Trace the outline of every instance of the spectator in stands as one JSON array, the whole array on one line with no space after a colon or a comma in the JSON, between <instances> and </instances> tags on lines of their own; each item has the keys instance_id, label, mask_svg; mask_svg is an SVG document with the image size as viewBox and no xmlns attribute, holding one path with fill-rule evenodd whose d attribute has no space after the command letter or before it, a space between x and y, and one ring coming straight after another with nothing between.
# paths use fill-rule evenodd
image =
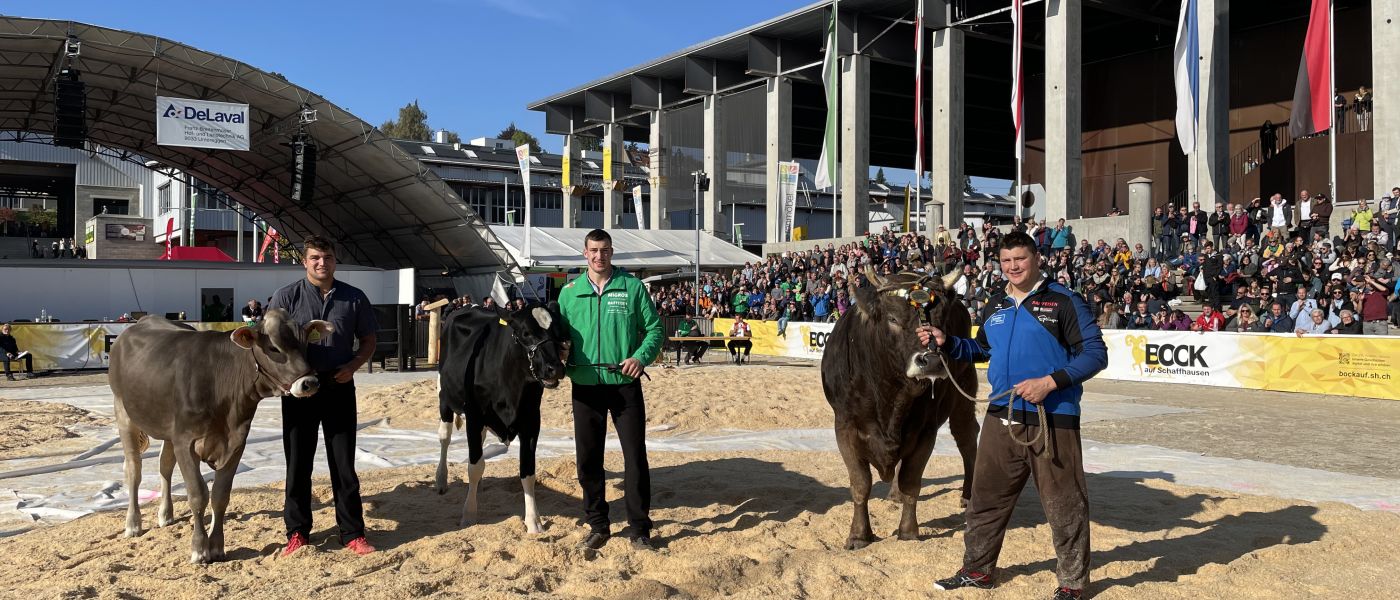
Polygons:
<instances>
[{"instance_id":1,"label":"spectator in stands","mask_svg":"<svg viewBox=\"0 0 1400 600\"><path fill-rule=\"evenodd\" d=\"M1324 311L1320 309L1314 308L1308 315L1308 317L1300 322L1295 326L1295 334L1299 337L1306 335L1323 335L1328 333L1334 328L1334 324L1327 320Z\"/></svg>"},{"instance_id":2,"label":"spectator in stands","mask_svg":"<svg viewBox=\"0 0 1400 600\"><path fill-rule=\"evenodd\" d=\"M1291 304L1288 310L1289 317L1295 321L1300 328L1306 323L1302 323L1313 311L1319 308L1317 302L1309 296L1307 288L1299 286L1295 294L1295 299Z\"/></svg>"},{"instance_id":3,"label":"spectator in stands","mask_svg":"<svg viewBox=\"0 0 1400 600\"><path fill-rule=\"evenodd\" d=\"M733 325L729 331L728 336L734 338L746 338L727 341L727 347L735 364L747 363L753 345L751 339L752 335L749 324L745 322L742 316L736 316Z\"/></svg>"},{"instance_id":4,"label":"spectator in stands","mask_svg":"<svg viewBox=\"0 0 1400 600\"><path fill-rule=\"evenodd\" d=\"M1331 218L1333 213L1334 207L1329 197L1319 193L1314 203L1312 209L1312 220L1310 228L1311 233L1321 233L1325 239L1329 231Z\"/></svg>"},{"instance_id":5,"label":"spectator in stands","mask_svg":"<svg viewBox=\"0 0 1400 600\"><path fill-rule=\"evenodd\" d=\"M1275 237L1275 241L1281 245L1288 236L1288 232L1292 225L1292 212L1281 195L1277 193L1271 197L1267 220L1264 221Z\"/></svg>"},{"instance_id":6,"label":"spectator in stands","mask_svg":"<svg viewBox=\"0 0 1400 600\"><path fill-rule=\"evenodd\" d=\"M1101 329L1124 329L1124 317L1119 311L1115 302L1104 302L1101 307L1101 311L1097 319L1098 324Z\"/></svg>"},{"instance_id":7,"label":"spectator in stands","mask_svg":"<svg viewBox=\"0 0 1400 600\"><path fill-rule=\"evenodd\" d=\"M1385 282L1369 274L1364 274L1364 280L1367 287L1364 290L1360 309L1364 335L1388 336L1388 299L1385 295L1391 291Z\"/></svg>"},{"instance_id":8,"label":"spectator in stands","mask_svg":"<svg viewBox=\"0 0 1400 600\"><path fill-rule=\"evenodd\" d=\"M1263 324L1263 331L1275 333L1292 333L1294 330L1294 322L1285 311L1282 303L1274 300L1270 305L1270 313L1265 318Z\"/></svg>"},{"instance_id":9,"label":"spectator in stands","mask_svg":"<svg viewBox=\"0 0 1400 600\"><path fill-rule=\"evenodd\" d=\"M1350 230L1362 232L1369 232L1374 215L1370 209L1365 199L1361 199L1351 215L1352 223Z\"/></svg>"},{"instance_id":10,"label":"spectator in stands","mask_svg":"<svg viewBox=\"0 0 1400 600\"><path fill-rule=\"evenodd\" d=\"M1225 324L1225 318L1221 313L1217 312L1212 304L1205 304L1202 309L1202 313L1196 320L1191 329L1199 332L1214 331L1218 331L1222 330Z\"/></svg>"},{"instance_id":11,"label":"spectator in stands","mask_svg":"<svg viewBox=\"0 0 1400 600\"><path fill-rule=\"evenodd\" d=\"M1221 203L1217 203L1214 210L1209 217L1209 225L1212 235L1214 246L1218 249L1224 249L1230 233L1230 223L1231 215L1226 210L1226 205Z\"/></svg>"},{"instance_id":12,"label":"spectator in stands","mask_svg":"<svg viewBox=\"0 0 1400 600\"><path fill-rule=\"evenodd\" d=\"M1206 237L1208 230L1209 219L1207 213L1200 208L1199 202L1193 202L1192 207L1187 216L1185 232L1190 234L1192 241L1199 247L1201 243Z\"/></svg>"},{"instance_id":13,"label":"spectator in stands","mask_svg":"<svg viewBox=\"0 0 1400 600\"><path fill-rule=\"evenodd\" d=\"M36 259L42 258L43 256L42 250L40 249L38 240L31 240L31 258Z\"/></svg>"},{"instance_id":14,"label":"spectator in stands","mask_svg":"<svg viewBox=\"0 0 1400 600\"><path fill-rule=\"evenodd\" d=\"M1235 205L1230 215L1228 227L1229 235L1228 245L1233 248L1243 248L1245 239L1247 235L1249 227L1249 219L1247 214L1242 205Z\"/></svg>"},{"instance_id":15,"label":"spectator in stands","mask_svg":"<svg viewBox=\"0 0 1400 600\"><path fill-rule=\"evenodd\" d=\"M1129 314L1126 319L1125 328L1132 330L1146 330L1155 329L1154 324L1153 313L1149 312L1149 307L1147 301L1139 301L1136 305L1136 310Z\"/></svg>"},{"instance_id":16,"label":"spectator in stands","mask_svg":"<svg viewBox=\"0 0 1400 600\"><path fill-rule=\"evenodd\" d=\"M1173 309L1169 316L1164 319L1161 329L1169 331L1188 331L1192 329L1193 323L1191 319L1180 309Z\"/></svg>"},{"instance_id":17,"label":"spectator in stands","mask_svg":"<svg viewBox=\"0 0 1400 600\"><path fill-rule=\"evenodd\" d=\"M25 370L26 374L32 374L32 359L27 352L23 352L19 350L16 339L12 335L10 323L2 323L0 327L0 362L3 362L5 378L9 381L15 381L10 365L11 361L24 360L26 365Z\"/></svg>"},{"instance_id":18,"label":"spectator in stands","mask_svg":"<svg viewBox=\"0 0 1400 600\"><path fill-rule=\"evenodd\" d=\"M1343 309L1338 314L1339 318L1333 328L1328 331L1332 334L1355 335L1362 335L1363 329L1361 322L1357 320L1354 311Z\"/></svg>"},{"instance_id":19,"label":"spectator in stands","mask_svg":"<svg viewBox=\"0 0 1400 600\"><path fill-rule=\"evenodd\" d=\"M1060 218L1054 230L1051 245L1051 250L1057 253L1071 246L1071 227L1067 226L1064 218Z\"/></svg>"},{"instance_id":20,"label":"spectator in stands","mask_svg":"<svg viewBox=\"0 0 1400 600\"><path fill-rule=\"evenodd\" d=\"M1239 306L1234 317L1230 321L1226 323L1224 330L1234 332L1257 332L1262 330L1262 325L1253 306L1247 303Z\"/></svg>"}]
</instances>

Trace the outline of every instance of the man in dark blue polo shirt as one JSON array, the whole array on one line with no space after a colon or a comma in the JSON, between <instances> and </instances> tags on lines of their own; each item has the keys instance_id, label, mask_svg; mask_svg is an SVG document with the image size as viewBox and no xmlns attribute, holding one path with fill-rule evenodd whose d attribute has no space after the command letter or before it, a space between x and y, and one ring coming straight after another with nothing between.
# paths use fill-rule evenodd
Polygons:
<instances>
[{"instance_id":1,"label":"man in dark blue polo shirt","mask_svg":"<svg viewBox=\"0 0 1400 600\"><path fill-rule=\"evenodd\" d=\"M356 419L354 373L370 359L376 346L377 321L369 300L361 290L334 278L336 263L334 246L329 240L313 235L305 240L303 253L306 278L277 290L267 308L284 308L301 325L318 319L330 322L335 330L327 335L312 334L307 341L307 361L322 383L319 391L311 398L282 397L282 408L287 474L284 516L289 540L282 556L289 555L307 543L312 525L311 480L319 427L323 428L340 540L346 547L361 555L375 551L366 539L359 483L354 464ZM353 349L356 341L360 342L358 353Z\"/></svg>"}]
</instances>

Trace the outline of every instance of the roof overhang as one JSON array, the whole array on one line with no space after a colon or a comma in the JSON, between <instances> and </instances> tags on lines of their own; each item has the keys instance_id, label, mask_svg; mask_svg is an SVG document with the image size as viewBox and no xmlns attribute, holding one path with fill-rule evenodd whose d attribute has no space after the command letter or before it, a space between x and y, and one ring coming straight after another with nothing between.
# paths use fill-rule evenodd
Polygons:
<instances>
[{"instance_id":1,"label":"roof overhang","mask_svg":"<svg viewBox=\"0 0 1400 600\"><path fill-rule=\"evenodd\" d=\"M217 187L276 227L295 242L315 233L338 241L342 261L384 268L414 268L453 271L515 269L515 262L486 225L431 171L369 124L329 101L270 72L163 38L67 21L0 17L0 131L13 140L44 144L54 129L53 79L66 64L65 47L70 37L82 41L80 54L72 63L86 85L88 148L109 147L162 163ZM211 150L155 144L155 99L157 95L249 104L251 147L248 151ZM293 157L289 141L298 130L302 109L316 110L318 119L304 127L318 147L314 200L303 205L290 200Z\"/></svg>"}]
</instances>

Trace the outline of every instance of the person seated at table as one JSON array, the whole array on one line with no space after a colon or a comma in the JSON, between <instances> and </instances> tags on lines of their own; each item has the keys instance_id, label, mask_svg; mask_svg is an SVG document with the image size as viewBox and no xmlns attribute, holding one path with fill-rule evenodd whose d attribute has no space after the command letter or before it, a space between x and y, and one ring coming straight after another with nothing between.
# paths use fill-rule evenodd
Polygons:
<instances>
[{"instance_id":1,"label":"person seated at table","mask_svg":"<svg viewBox=\"0 0 1400 600\"><path fill-rule=\"evenodd\" d=\"M15 381L10 365L11 361L25 360L25 373L33 375L32 356L27 352L21 352L18 348L16 340L11 334L11 327L9 323L0 324L0 362L3 362L5 376L8 381Z\"/></svg>"},{"instance_id":2,"label":"person seated at table","mask_svg":"<svg viewBox=\"0 0 1400 600\"><path fill-rule=\"evenodd\" d=\"M696 342L685 342L681 345L688 350L685 360L685 364L699 363L702 356L708 349L708 342L698 341ZM676 337L703 337L703 333L700 328L694 316L687 316L687 318L681 321L676 332Z\"/></svg>"},{"instance_id":3,"label":"person seated at table","mask_svg":"<svg viewBox=\"0 0 1400 600\"><path fill-rule=\"evenodd\" d=\"M750 326L745 322L742 316L736 315L728 335L732 338L744 338L727 341L727 347L731 355L732 361L737 364L748 363L752 346ZM742 356L738 353L742 349Z\"/></svg>"}]
</instances>

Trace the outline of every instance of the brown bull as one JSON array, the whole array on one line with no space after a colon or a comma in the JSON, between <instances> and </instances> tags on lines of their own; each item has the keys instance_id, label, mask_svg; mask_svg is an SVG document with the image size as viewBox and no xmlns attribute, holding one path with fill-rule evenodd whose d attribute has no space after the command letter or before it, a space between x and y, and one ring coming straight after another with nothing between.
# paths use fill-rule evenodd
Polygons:
<instances>
[{"instance_id":1,"label":"brown bull","mask_svg":"<svg viewBox=\"0 0 1400 600\"><path fill-rule=\"evenodd\" d=\"M884 279L867 270L872 285L858 289L856 308L839 320L827 340L821 367L824 393L834 412L837 443L849 473L854 512L846 549L859 549L874 541L868 511L872 465L883 481L892 482L891 498L903 504L897 536L903 540L918 539L916 508L924 468L933 450L938 428L947 421L964 461L963 503L969 498L979 428L973 403L957 394L949 378L954 377L969 394L976 394L977 378L974 365L948 360L946 370L939 354L920 346L916 332L921 316L950 335L970 337L971 320L965 305L948 291L949 282L907 272ZM910 292L916 285L931 295L929 302L911 302Z\"/></svg>"}]
</instances>

